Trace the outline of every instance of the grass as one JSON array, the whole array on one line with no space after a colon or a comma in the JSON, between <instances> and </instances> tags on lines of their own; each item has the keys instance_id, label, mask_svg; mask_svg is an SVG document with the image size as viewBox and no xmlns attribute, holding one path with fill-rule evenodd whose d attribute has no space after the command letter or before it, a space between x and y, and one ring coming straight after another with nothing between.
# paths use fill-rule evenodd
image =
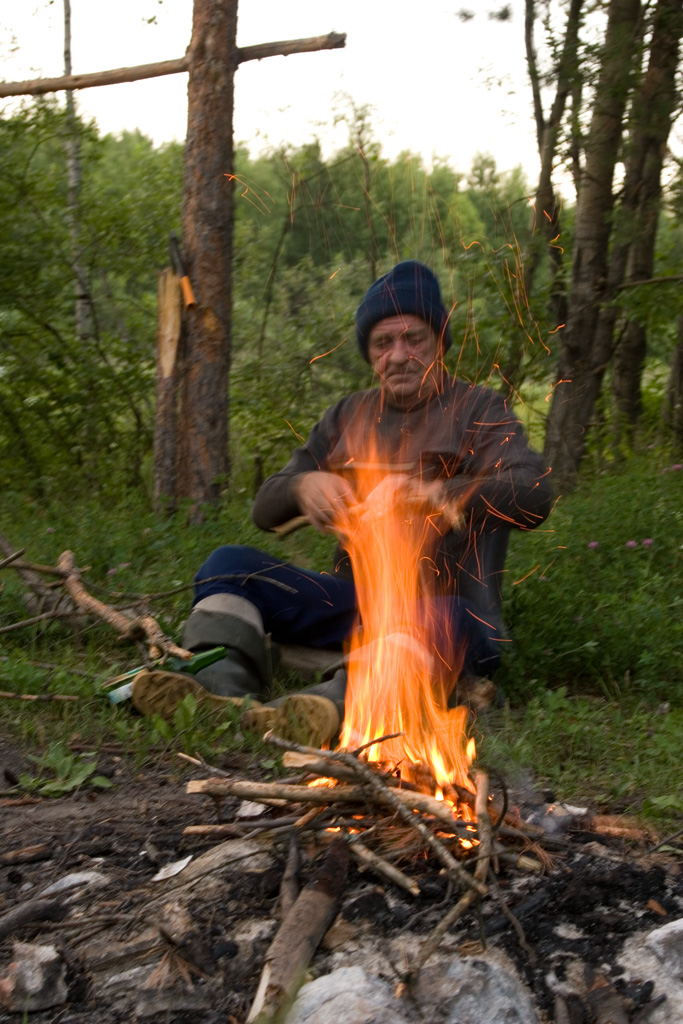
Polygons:
<instances>
[{"instance_id":1,"label":"grass","mask_svg":"<svg viewBox=\"0 0 683 1024\"><path fill-rule=\"evenodd\" d=\"M603 810L636 810L665 831L679 822L683 809L680 787L681 734L683 727L682 677L683 475L662 452L654 449L605 475L586 476L576 494L560 501L547 524L531 534L513 534L504 589L505 615L513 641L498 678L507 703L475 727L481 761L519 780L527 776L552 789L559 800L584 801ZM240 734L235 720L202 715L189 698L173 724L133 717L127 707L112 708L100 687L104 679L134 667L141 657L132 646L123 647L106 625L91 622L76 634L64 623L47 623L0 637L0 691L77 694L78 702L31 703L2 699L3 734L40 759L30 771L36 786L66 791L81 772L84 784L96 777L90 760L69 762L69 746L119 742L137 766L163 759L174 750L200 751L213 762L237 746L270 765L272 757ZM202 526L188 527L183 512L168 520L156 516L134 495L106 510L96 502L39 504L7 493L3 496L3 517L10 538L33 561L53 565L64 548L73 549L88 589L103 600L124 607L134 593L150 595L148 607L169 635L177 635L188 606L192 576L210 550L221 543L254 543L282 557L317 569L329 566L332 542L305 530L283 541L260 534L251 524L247 500L241 497L210 513ZM6 568L0 606L0 626L26 617L19 578ZM37 668L32 662L53 663L54 669Z\"/></svg>"}]
</instances>

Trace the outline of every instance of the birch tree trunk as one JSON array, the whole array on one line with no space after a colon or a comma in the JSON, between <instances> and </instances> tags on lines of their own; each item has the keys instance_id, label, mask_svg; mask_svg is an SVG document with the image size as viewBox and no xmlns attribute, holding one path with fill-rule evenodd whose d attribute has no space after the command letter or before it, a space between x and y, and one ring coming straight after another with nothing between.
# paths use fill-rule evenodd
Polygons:
<instances>
[{"instance_id":1,"label":"birch tree trunk","mask_svg":"<svg viewBox=\"0 0 683 1024\"><path fill-rule=\"evenodd\" d=\"M547 425L545 452L551 464L557 488L562 492L574 486L585 450L585 440L600 389L604 368L594 350L595 331L606 285L611 217L614 203L613 179L622 133L622 124L637 53L640 7L640 0L610 0L607 27L586 149L586 163L577 204L571 292L566 327L560 335L560 354L557 379L551 402Z\"/></svg>"},{"instance_id":2,"label":"birch tree trunk","mask_svg":"<svg viewBox=\"0 0 683 1024\"><path fill-rule=\"evenodd\" d=\"M83 254L81 234L80 202L82 173L81 168L81 144L76 118L75 103L73 91L67 90L66 95L66 110L67 136L65 145L67 161L67 219L70 237L71 265L74 282L75 298L75 332L77 341L82 343L92 336L93 322L91 299L86 269L83 262ZM64 14L64 73L69 77L72 73L71 42L71 9L70 0L63 0Z\"/></svg>"}]
</instances>

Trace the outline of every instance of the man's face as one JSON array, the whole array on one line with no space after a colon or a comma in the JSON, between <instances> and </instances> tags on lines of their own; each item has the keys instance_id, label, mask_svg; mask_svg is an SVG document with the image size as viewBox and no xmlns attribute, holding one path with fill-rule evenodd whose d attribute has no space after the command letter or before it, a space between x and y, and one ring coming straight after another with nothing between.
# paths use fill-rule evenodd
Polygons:
<instances>
[{"instance_id":1,"label":"man's face","mask_svg":"<svg viewBox=\"0 0 683 1024\"><path fill-rule=\"evenodd\" d=\"M420 318L412 314L400 314L377 321L369 334L368 357L388 403L400 409L407 409L436 390L440 379L439 365L440 355L440 342L432 328Z\"/></svg>"}]
</instances>

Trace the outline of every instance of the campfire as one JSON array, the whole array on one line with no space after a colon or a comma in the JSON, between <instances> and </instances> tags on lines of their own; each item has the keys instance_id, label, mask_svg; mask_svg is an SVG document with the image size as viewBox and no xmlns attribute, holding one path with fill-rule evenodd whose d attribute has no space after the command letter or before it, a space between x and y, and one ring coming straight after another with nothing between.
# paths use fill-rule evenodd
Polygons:
<instances>
[{"instance_id":1,"label":"campfire","mask_svg":"<svg viewBox=\"0 0 683 1024\"><path fill-rule=\"evenodd\" d=\"M448 709L447 702L461 665L444 660L443 646L456 653L452 661L460 661L457 637L446 637L446 644L438 642L439 616L429 586L436 571L435 550L444 529L451 527L444 508L434 507L428 500L407 496L405 476L382 473L378 455L354 473L354 485L360 502L338 522L354 570L361 628L354 632L350 645L345 719L340 744L345 749L368 745L367 760L396 764L402 778L413 782L427 770L441 789L455 784L471 789L468 773L475 747L466 740L466 709ZM392 736L379 745L370 741L383 736Z\"/></svg>"}]
</instances>

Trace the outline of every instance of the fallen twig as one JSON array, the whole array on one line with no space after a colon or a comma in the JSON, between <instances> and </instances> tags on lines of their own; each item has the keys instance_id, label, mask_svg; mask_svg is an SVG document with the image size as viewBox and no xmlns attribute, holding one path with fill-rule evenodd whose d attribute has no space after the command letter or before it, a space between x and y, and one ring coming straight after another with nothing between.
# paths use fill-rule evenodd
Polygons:
<instances>
[{"instance_id":1,"label":"fallen twig","mask_svg":"<svg viewBox=\"0 0 683 1024\"><path fill-rule=\"evenodd\" d=\"M25 549L21 549L10 554L1 561L0 562L0 569L2 569L16 561L21 558L24 553Z\"/></svg>"},{"instance_id":2,"label":"fallen twig","mask_svg":"<svg viewBox=\"0 0 683 1024\"><path fill-rule=\"evenodd\" d=\"M334 918L345 882L348 862L348 845L337 840L329 848L322 865L316 872L311 882L304 888L282 923L267 953L257 992L246 1023L271 1021L294 997L306 969L318 944Z\"/></svg>"},{"instance_id":3,"label":"fallen twig","mask_svg":"<svg viewBox=\"0 0 683 1024\"><path fill-rule=\"evenodd\" d=\"M65 551L59 556L58 567L64 575L64 584L74 603L87 612L96 615L115 629L125 640L140 640L146 643L150 658L156 661L163 659L170 655L188 661L192 656L190 652L179 647L166 637L152 616L142 616L131 619L90 595L84 587L72 551Z\"/></svg>"},{"instance_id":4,"label":"fallen twig","mask_svg":"<svg viewBox=\"0 0 683 1024\"><path fill-rule=\"evenodd\" d=\"M76 701L80 699L77 695L67 695L46 693L44 694L26 694L14 692L0 691L0 698L7 699L16 699L26 701L41 702L64 701Z\"/></svg>"},{"instance_id":5,"label":"fallen twig","mask_svg":"<svg viewBox=\"0 0 683 1024\"><path fill-rule=\"evenodd\" d=\"M61 618L73 618L75 614L73 608L65 608L64 610L56 609L33 616L19 622L0 627L0 634L4 634L34 625L44 621Z\"/></svg>"},{"instance_id":6,"label":"fallen twig","mask_svg":"<svg viewBox=\"0 0 683 1024\"><path fill-rule=\"evenodd\" d=\"M28 863L33 863L46 860L51 859L54 853L54 849L51 843L42 843L13 850L6 851L0 854L0 864L4 866Z\"/></svg>"},{"instance_id":7,"label":"fallen twig","mask_svg":"<svg viewBox=\"0 0 683 1024\"><path fill-rule=\"evenodd\" d=\"M54 899L36 899L26 901L0 917L0 941L15 933L26 924L40 920L56 921L61 919L66 913L67 908L62 901Z\"/></svg>"}]
</instances>

